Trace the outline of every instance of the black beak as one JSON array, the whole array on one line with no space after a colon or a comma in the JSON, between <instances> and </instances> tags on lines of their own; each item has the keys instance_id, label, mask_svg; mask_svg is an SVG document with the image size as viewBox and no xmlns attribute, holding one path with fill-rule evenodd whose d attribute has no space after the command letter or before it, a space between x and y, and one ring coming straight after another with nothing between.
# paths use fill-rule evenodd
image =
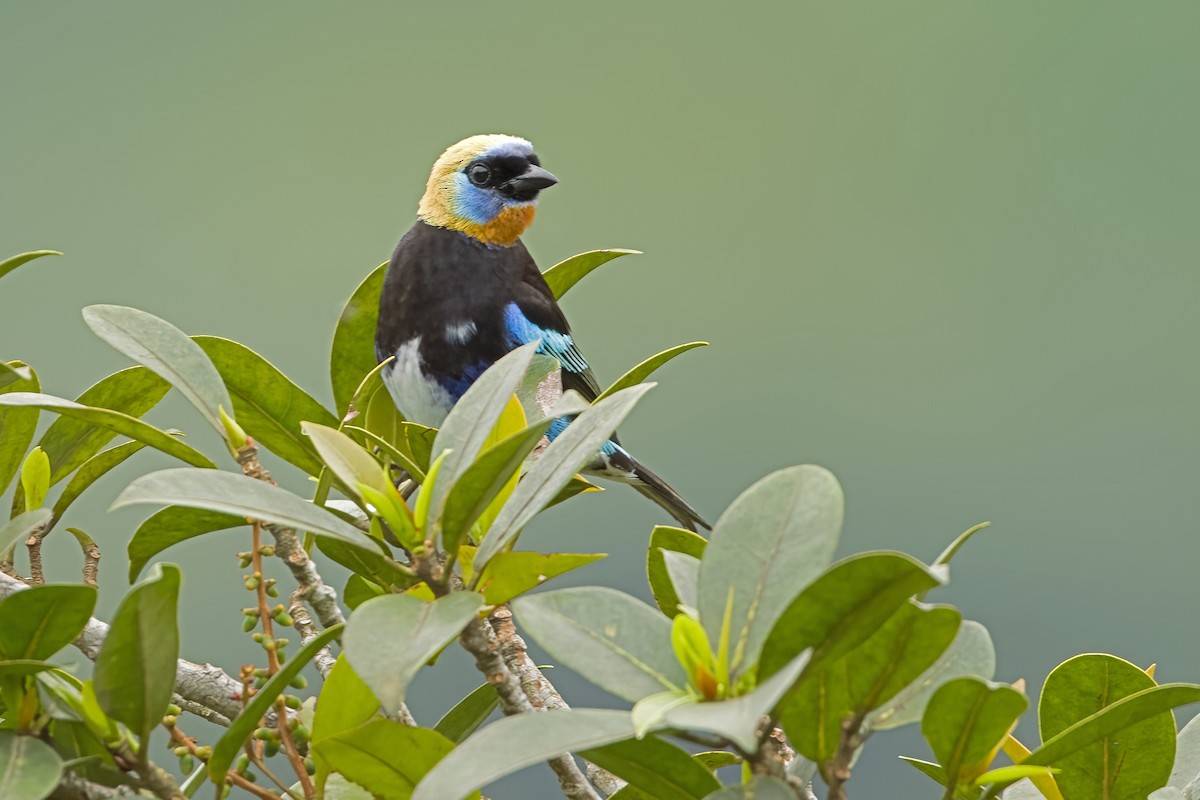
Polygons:
<instances>
[{"instance_id":1,"label":"black beak","mask_svg":"<svg viewBox=\"0 0 1200 800\"><path fill-rule=\"evenodd\" d=\"M505 195L521 201L528 201L534 199L541 190L557 184L558 180L552 173L538 166L530 164L524 173L517 177L510 180L499 187L500 191Z\"/></svg>"}]
</instances>

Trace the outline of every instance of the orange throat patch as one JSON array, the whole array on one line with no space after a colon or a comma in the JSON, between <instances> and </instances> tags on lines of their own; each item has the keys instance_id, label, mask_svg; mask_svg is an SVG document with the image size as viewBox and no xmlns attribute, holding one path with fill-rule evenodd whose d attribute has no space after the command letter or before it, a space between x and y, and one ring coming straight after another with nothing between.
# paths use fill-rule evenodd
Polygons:
<instances>
[{"instance_id":1,"label":"orange throat patch","mask_svg":"<svg viewBox=\"0 0 1200 800\"><path fill-rule=\"evenodd\" d=\"M428 224L460 231L486 244L505 246L512 246L532 223L536 212L536 206L507 207L490 221L483 224L475 223L461 218L442 208L430 209L420 217Z\"/></svg>"}]
</instances>

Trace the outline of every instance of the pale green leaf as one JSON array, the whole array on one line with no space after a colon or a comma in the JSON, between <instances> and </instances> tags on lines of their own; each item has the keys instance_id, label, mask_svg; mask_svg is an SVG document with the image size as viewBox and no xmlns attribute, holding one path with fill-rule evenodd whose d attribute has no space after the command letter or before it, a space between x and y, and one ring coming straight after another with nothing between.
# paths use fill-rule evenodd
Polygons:
<instances>
[{"instance_id":1,"label":"pale green leaf","mask_svg":"<svg viewBox=\"0 0 1200 800\"><path fill-rule=\"evenodd\" d=\"M456 592L429 603L401 594L386 595L363 603L350 618L344 639L345 655L357 674L375 693L387 713L395 713L403 702L407 686L426 662L457 636L483 606L483 597L471 592Z\"/></svg>"},{"instance_id":2,"label":"pale green leaf","mask_svg":"<svg viewBox=\"0 0 1200 800\"><path fill-rule=\"evenodd\" d=\"M145 311L119 305L92 305L83 310L84 319L93 332L111 346L136 362L147 367L172 384L213 426L223 437L226 432L219 415L219 408L232 409L232 401L219 373L202 349L177 327Z\"/></svg>"},{"instance_id":3,"label":"pale green leaf","mask_svg":"<svg viewBox=\"0 0 1200 800\"><path fill-rule=\"evenodd\" d=\"M1 278L21 266L38 258L46 256L61 256L62 252L51 250L39 250L19 254L8 258L0 262L0 278Z\"/></svg>"},{"instance_id":4,"label":"pale green leaf","mask_svg":"<svg viewBox=\"0 0 1200 800\"><path fill-rule=\"evenodd\" d=\"M671 618L678 613L679 598L665 564L664 552L669 551L681 553L697 558L702 558L707 543L706 539L695 532L671 526L657 526L652 530L647 554L647 573L651 591L659 608Z\"/></svg>"},{"instance_id":5,"label":"pale green leaf","mask_svg":"<svg viewBox=\"0 0 1200 800\"><path fill-rule=\"evenodd\" d=\"M633 737L633 726L628 712L596 709L561 709L551 713L521 715L503 718L486 726L467 739L437 764L423 779L412 796L412 800L459 800L470 795L479 788L523 768L574 751L598 747Z\"/></svg>"},{"instance_id":6,"label":"pale green leaf","mask_svg":"<svg viewBox=\"0 0 1200 800\"><path fill-rule=\"evenodd\" d=\"M61 780L64 768L61 757L47 744L34 736L19 734L10 730L0 730L0 797L16 800L42 800L50 795Z\"/></svg>"}]
</instances>

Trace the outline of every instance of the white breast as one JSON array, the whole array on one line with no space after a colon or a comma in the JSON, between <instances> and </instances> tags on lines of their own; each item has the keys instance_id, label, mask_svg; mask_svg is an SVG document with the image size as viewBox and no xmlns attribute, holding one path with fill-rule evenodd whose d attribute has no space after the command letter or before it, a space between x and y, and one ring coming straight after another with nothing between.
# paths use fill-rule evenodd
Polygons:
<instances>
[{"instance_id":1,"label":"white breast","mask_svg":"<svg viewBox=\"0 0 1200 800\"><path fill-rule=\"evenodd\" d=\"M401 345L397 350L395 361L382 372L383 381L399 410L407 420L431 427L440 427L453 404L453 399L448 392L435 381L431 381L424 375L419 351L420 337L416 337Z\"/></svg>"}]
</instances>

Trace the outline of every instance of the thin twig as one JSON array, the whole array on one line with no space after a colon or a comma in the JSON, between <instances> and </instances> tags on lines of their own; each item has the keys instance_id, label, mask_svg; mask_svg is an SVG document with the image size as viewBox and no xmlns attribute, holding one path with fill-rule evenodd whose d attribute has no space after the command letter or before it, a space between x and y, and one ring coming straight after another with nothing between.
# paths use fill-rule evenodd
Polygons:
<instances>
[{"instance_id":1,"label":"thin twig","mask_svg":"<svg viewBox=\"0 0 1200 800\"><path fill-rule=\"evenodd\" d=\"M84 560L82 571L84 583L93 586L97 586L98 570L101 553L99 546L86 532L76 528L67 528L67 531L73 535L79 544L83 552Z\"/></svg>"},{"instance_id":2,"label":"thin twig","mask_svg":"<svg viewBox=\"0 0 1200 800\"><path fill-rule=\"evenodd\" d=\"M48 523L40 526L31 531L25 543L29 553L30 569L30 585L44 585L43 565L41 555L41 541L48 533L50 528Z\"/></svg>"},{"instance_id":3,"label":"thin twig","mask_svg":"<svg viewBox=\"0 0 1200 800\"><path fill-rule=\"evenodd\" d=\"M211 748L197 748L193 738L185 735L176 725L168 728L171 740L178 745L186 747L192 756L206 764L211 754ZM226 780L256 796L263 800L282 800L279 796L274 793L260 787L230 769L226 776Z\"/></svg>"},{"instance_id":4,"label":"thin twig","mask_svg":"<svg viewBox=\"0 0 1200 800\"><path fill-rule=\"evenodd\" d=\"M851 766L855 754L861 745L860 731L863 719L862 715L851 715L843 719L837 750L824 776L828 785L827 800L847 800L848 796L845 785L851 778Z\"/></svg>"}]
</instances>

